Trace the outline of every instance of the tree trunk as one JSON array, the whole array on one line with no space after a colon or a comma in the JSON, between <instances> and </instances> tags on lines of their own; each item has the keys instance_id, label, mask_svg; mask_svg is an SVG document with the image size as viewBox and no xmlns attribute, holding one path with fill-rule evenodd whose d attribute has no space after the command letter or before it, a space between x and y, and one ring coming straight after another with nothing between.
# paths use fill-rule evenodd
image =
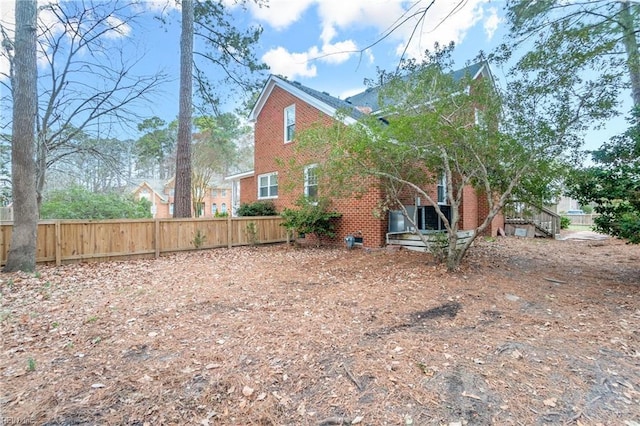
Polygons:
<instances>
[{"instance_id":1,"label":"tree trunk","mask_svg":"<svg viewBox=\"0 0 640 426\"><path fill-rule=\"evenodd\" d=\"M627 57L626 61L630 78L633 103L636 108L640 107L640 54L638 46L638 41L636 37L636 29L634 26L634 19L631 10L631 1L620 1L620 22L623 33L623 40Z\"/></svg>"},{"instance_id":2,"label":"tree trunk","mask_svg":"<svg viewBox=\"0 0 640 426\"><path fill-rule=\"evenodd\" d=\"M178 130L174 208L174 217L178 218L191 217L191 151L192 129L192 74L193 52L194 8L193 0L182 0L182 29L180 46L181 50L180 59L180 82Z\"/></svg>"},{"instance_id":3,"label":"tree trunk","mask_svg":"<svg viewBox=\"0 0 640 426\"><path fill-rule=\"evenodd\" d=\"M15 39L14 73L12 77L13 111L12 138L12 182L14 217L11 244L6 265L3 270L7 272L20 271L34 271L36 266L36 247L38 214L36 198L35 175L35 125L37 110L37 67L36 56L37 0L16 0L15 13L16 30Z\"/></svg>"}]
</instances>

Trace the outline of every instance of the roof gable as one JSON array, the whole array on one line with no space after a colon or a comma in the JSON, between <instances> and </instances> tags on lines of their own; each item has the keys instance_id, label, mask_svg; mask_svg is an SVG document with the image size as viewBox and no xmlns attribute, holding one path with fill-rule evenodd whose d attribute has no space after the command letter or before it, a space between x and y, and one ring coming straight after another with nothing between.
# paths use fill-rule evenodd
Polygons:
<instances>
[{"instance_id":1,"label":"roof gable","mask_svg":"<svg viewBox=\"0 0 640 426\"><path fill-rule=\"evenodd\" d=\"M286 91L329 116L334 117L339 110L345 110L348 115L342 120L347 124L353 124L363 114L352 105L338 98L332 96L327 93L315 90L296 82L291 82L271 74L266 83L249 115L249 119L255 122L265 104L275 87L278 87Z\"/></svg>"}]
</instances>

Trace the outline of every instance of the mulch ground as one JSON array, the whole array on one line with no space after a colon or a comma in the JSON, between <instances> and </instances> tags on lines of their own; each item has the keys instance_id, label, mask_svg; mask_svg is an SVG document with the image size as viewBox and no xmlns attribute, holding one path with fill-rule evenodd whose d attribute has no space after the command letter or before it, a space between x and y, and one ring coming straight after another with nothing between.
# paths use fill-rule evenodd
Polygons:
<instances>
[{"instance_id":1,"label":"mulch ground","mask_svg":"<svg viewBox=\"0 0 640 426\"><path fill-rule=\"evenodd\" d=\"M0 360L0 405L5 424L86 425L100 424L127 425L191 424L196 425L428 425L533 425L556 424L637 426L640 422L640 248L614 239L595 241L520 239L511 237L477 242L458 273L449 273L427 254L405 251L294 247L279 245L200 251L147 260L40 267L37 274L0 274L2 353Z\"/></svg>"}]
</instances>

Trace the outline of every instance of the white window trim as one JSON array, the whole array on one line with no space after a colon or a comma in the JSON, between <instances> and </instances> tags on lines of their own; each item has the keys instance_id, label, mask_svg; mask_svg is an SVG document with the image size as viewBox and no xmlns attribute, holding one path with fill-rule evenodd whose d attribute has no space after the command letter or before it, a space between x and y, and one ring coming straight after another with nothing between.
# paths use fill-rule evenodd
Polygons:
<instances>
[{"instance_id":1,"label":"white window trim","mask_svg":"<svg viewBox=\"0 0 640 426\"><path fill-rule=\"evenodd\" d=\"M318 164L313 164L306 166L304 169L304 196L308 198L309 196L309 187L310 187L308 179L308 171L314 169L316 169L316 181L315 186L317 191L318 187L318 179L317 172ZM317 199L318 195L316 195Z\"/></svg>"},{"instance_id":2,"label":"white window trim","mask_svg":"<svg viewBox=\"0 0 640 426\"><path fill-rule=\"evenodd\" d=\"M267 188L271 188L273 185L271 184L271 180L273 176L275 176L277 180L278 173L276 172L270 172L272 173L267 173L259 175L258 174L257 181L257 198L261 200L264 199L274 199L278 198L278 195L270 195L262 197L260 194L260 188L261 190L260 182L262 177L268 177L268 183ZM277 183L276 185L275 184L276 188L278 187Z\"/></svg>"},{"instance_id":3,"label":"white window trim","mask_svg":"<svg viewBox=\"0 0 640 426\"><path fill-rule=\"evenodd\" d=\"M284 125L283 129L284 133L283 135L284 143L290 143L294 140L293 138L289 139L287 139L287 132L288 124L287 122L288 112L291 111L293 112L293 122L294 130L293 134L295 138L296 111L295 104L292 104L284 109L284 115L283 119Z\"/></svg>"},{"instance_id":4,"label":"white window trim","mask_svg":"<svg viewBox=\"0 0 640 426\"><path fill-rule=\"evenodd\" d=\"M437 184L437 188L441 187L442 185L444 200L440 201L438 196L438 205L447 205L447 196L448 198L447 189L446 173L441 173L439 176ZM436 195L439 195L439 191L437 190L438 194Z\"/></svg>"}]
</instances>

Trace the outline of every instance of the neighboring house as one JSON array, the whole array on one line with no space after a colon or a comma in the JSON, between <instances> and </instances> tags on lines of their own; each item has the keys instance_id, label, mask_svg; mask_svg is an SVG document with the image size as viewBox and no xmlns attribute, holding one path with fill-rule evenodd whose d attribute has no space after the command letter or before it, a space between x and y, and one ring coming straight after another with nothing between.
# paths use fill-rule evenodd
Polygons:
<instances>
[{"instance_id":1,"label":"neighboring house","mask_svg":"<svg viewBox=\"0 0 640 426\"><path fill-rule=\"evenodd\" d=\"M165 181L153 179L145 180L141 180L131 191L137 199L145 198L151 202L151 212L154 218L169 218L173 217L174 198L174 191L175 183L173 177L169 181ZM231 186L211 181L202 197L202 202L197 207L199 211L198 217L213 217L217 214L223 214L228 213L231 206ZM195 210L192 215L196 216Z\"/></svg>"},{"instance_id":2,"label":"neighboring house","mask_svg":"<svg viewBox=\"0 0 640 426\"><path fill-rule=\"evenodd\" d=\"M565 213L571 210L580 210L581 206L579 202L571 197L565 196L561 196L557 198L557 203L553 206L553 210L557 213Z\"/></svg>"},{"instance_id":3,"label":"neighboring house","mask_svg":"<svg viewBox=\"0 0 640 426\"><path fill-rule=\"evenodd\" d=\"M139 180L134 183L134 188L130 190L136 200L145 199L151 202L151 213L154 218L163 218L170 217L169 213L169 197L165 192L164 181L156 179L149 179L147 180Z\"/></svg>"},{"instance_id":4,"label":"neighboring house","mask_svg":"<svg viewBox=\"0 0 640 426\"><path fill-rule=\"evenodd\" d=\"M292 176L286 165L291 158L300 155L295 152L295 132L320 122L331 124L338 111L348 112L342 120L345 125L354 124L364 114L375 114L380 112L377 89L370 89L344 100L332 96L325 92L320 92L296 82L291 82L276 76L270 76L265 85L249 117L255 124L254 171L227 177L233 184L233 205L271 199L279 210L294 207L295 201L302 195L317 196L318 184L314 169L323 160L319 158L295 159L307 165L297 176ZM355 235L356 241L367 247L380 247L386 244L387 233L411 231L400 212L391 212L383 217L375 217L374 213L385 195L379 185L372 179L370 189L363 196L332 200L332 209L343 214L337 224L337 241L341 241L348 235ZM474 230L488 211L488 206L479 200L473 189L465 188L460 225L461 230ZM421 230L443 229L433 206L424 205L420 199L407 200L407 209L416 215ZM469 73L475 78L491 77L487 66L483 62L455 72L461 76ZM446 212L444 180L440 179L438 183L426 189ZM499 216L488 231L493 235L497 234L498 227L503 226Z\"/></svg>"}]
</instances>

